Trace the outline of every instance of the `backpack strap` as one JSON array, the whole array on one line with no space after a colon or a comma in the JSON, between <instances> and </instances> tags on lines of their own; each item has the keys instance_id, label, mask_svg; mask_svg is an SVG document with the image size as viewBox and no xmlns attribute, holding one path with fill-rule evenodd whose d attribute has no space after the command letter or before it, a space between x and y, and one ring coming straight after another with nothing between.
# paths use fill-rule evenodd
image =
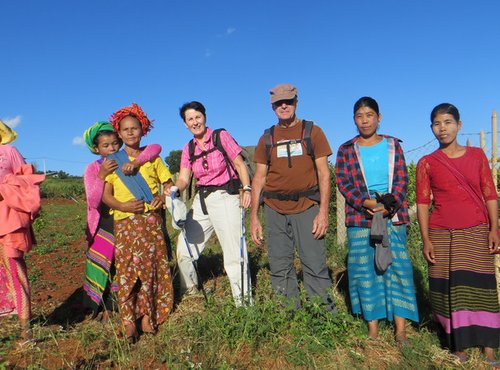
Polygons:
<instances>
[{"instance_id":1,"label":"backpack strap","mask_svg":"<svg viewBox=\"0 0 500 370\"><path fill-rule=\"evenodd\" d=\"M200 154L195 155L194 153L195 149L195 144L194 139L193 139L189 141L188 148L189 160L192 165L197 159L201 158L214 151L217 150L222 151L217 147L215 146L209 150L201 151Z\"/></svg>"},{"instance_id":2,"label":"backpack strap","mask_svg":"<svg viewBox=\"0 0 500 370\"><path fill-rule=\"evenodd\" d=\"M306 153L310 156L313 163L314 168L318 185L319 183L319 179L318 172L315 160L314 148L312 142L311 136L312 128L315 122L311 121L303 120L303 133L302 140L304 141L306 149Z\"/></svg>"},{"instance_id":3,"label":"backpack strap","mask_svg":"<svg viewBox=\"0 0 500 370\"><path fill-rule=\"evenodd\" d=\"M191 164L193 163L195 159L194 158L194 153L195 147L194 140L195 140L193 137L193 139L189 141L188 148L189 160Z\"/></svg>"},{"instance_id":4,"label":"backpack strap","mask_svg":"<svg viewBox=\"0 0 500 370\"><path fill-rule=\"evenodd\" d=\"M213 130L212 135L212 142L214 146L215 147L207 152L209 152L216 149L217 150L222 153L225 161L227 171L229 176L229 180L233 179L232 178L230 168L232 169L234 174L235 173L238 177L238 174L233 164L229 158L225 149L222 144L221 140L220 139L220 135L221 131L227 131L223 128L221 128Z\"/></svg>"},{"instance_id":5,"label":"backpack strap","mask_svg":"<svg viewBox=\"0 0 500 370\"><path fill-rule=\"evenodd\" d=\"M314 124L313 121L302 120L302 131L301 138L295 142L304 142L306 150L306 154L310 156L315 166L315 161L314 148L312 143L311 136L312 128ZM265 146L266 150L267 166L270 166L272 151L273 147L278 145L274 143L274 131L275 125L274 125L264 131ZM289 150L289 146L286 144L282 145L287 145L287 149L289 162L289 167L291 167L291 162Z\"/></svg>"},{"instance_id":6,"label":"backpack strap","mask_svg":"<svg viewBox=\"0 0 500 370\"><path fill-rule=\"evenodd\" d=\"M212 131L212 142L213 144L221 153L226 154L226 152L220 140L220 135L221 131L227 131L223 128L219 128Z\"/></svg>"},{"instance_id":7,"label":"backpack strap","mask_svg":"<svg viewBox=\"0 0 500 370\"><path fill-rule=\"evenodd\" d=\"M268 168L270 166L272 150L274 146L274 130L275 126L274 125L264 131L265 144L265 148L267 164Z\"/></svg>"},{"instance_id":8,"label":"backpack strap","mask_svg":"<svg viewBox=\"0 0 500 370\"><path fill-rule=\"evenodd\" d=\"M312 128L314 124L313 121L309 121L303 120L302 135L302 140L304 141L306 149L306 153L313 159L313 162L315 160L314 149L312 144L311 135Z\"/></svg>"}]
</instances>

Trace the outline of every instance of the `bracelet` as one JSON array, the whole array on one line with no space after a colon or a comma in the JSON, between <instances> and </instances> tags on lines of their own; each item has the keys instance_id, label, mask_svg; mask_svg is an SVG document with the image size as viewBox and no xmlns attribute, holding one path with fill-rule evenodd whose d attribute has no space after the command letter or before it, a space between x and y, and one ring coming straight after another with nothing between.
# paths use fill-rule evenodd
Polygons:
<instances>
[{"instance_id":1,"label":"bracelet","mask_svg":"<svg viewBox=\"0 0 500 370\"><path fill-rule=\"evenodd\" d=\"M247 192L251 192L252 188L251 185L246 185L243 187L243 191Z\"/></svg>"}]
</instances>

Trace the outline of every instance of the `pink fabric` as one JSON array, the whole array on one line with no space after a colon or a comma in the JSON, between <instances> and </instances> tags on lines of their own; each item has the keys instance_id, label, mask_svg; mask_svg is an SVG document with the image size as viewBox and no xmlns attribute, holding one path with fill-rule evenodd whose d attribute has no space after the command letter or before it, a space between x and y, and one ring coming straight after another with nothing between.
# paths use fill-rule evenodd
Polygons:
<instances>
[{"instance_id":1,"label":"pink fabric","mask_svg":"<svg viewBox=\"0 0 500 370\"><path fill-rule=\"evenodd\" d=\"M85 168L84 175L84 181L87 203L87 242L91 243L97 230L100 218L99 208L100 208L102 196L104 188L104 181L98 177L99 169L103 160L102 158L91 163ZM150 144L144 148L143 152L136 158L141 164L145 163L155 158L160 154L162 149L160 145L156 144Z\"/></svg>"},{"instance_id":2,"label":"pink fabric","mask_svg":"<svg viewBox=\"0 0 500 370\"><path fill-rule=\"evenodd\" d=\"M8 145L0 145L0 183L3 182L3 179L6 175L11 174L18 172L22 165L26 164L22 156L19 152L14 146Z\"/></svg>"},{"instance_id":3,"label":"pink fabric","mask_svg":"<svg viewBox=\"0 0 500 370\"><path fill-rule=\"evenodd\" d=\"M34 220L40 209L40 196L39 187L40 183L44 181L46 175L37 174L33 174L33 165L24 165L14 174L7 174L0 185L0 194L3 199L0 203L0 235L5 235L19 229L24 228L29 229L33 220ZM19 247L25 253L30 248Z\"/></svg>"},{"instance_id":4,"label":"pink fabric","mask_svg":"<svg viewBox=\"0 0 500 370\"><path fill-rule=\"evenodd\" d=\"M441 315L434 313L435 318L442 326L446 334L451 334L451 321L453 321L453 328L456 329L462 327L472 326L474 325L495 328L500 328L500 314L482 311L462 311L452 312L452 320Z\"/></svg>"},{"instance_id":5,"label":"pink fabric","mask_svg":"<svg viewBox=\"0 0 500 370\"><path fill-rule=\"evenodd\" d=\"M227 172L226 165L223 154L217 150L212 152L207 155L208 169L203 168L203 159L201 158L195 161L192 166L189 160L189 143L184 146L181 157L181 162L180 167L189 169L193 172L198 184L205 186L209 185L216 186L226 184L230 179ZM241 149L227 131L221 131L220 136L221 143L226 151L229 158L232 162L241 152ZM205 149L208 150L214 147L212 140L212 132L214 131L207 127L207 131L204 140ZM203 151L195 139L195 149L194 154L197 155ZM237 178L236 174L231 170L232 178Z\"/></svg>"},{"instance_id":6,"label":"pink fabric","mask_svg":"<svg viewBox=\"0 0 500 370\"><path fill-rule=\"evenodd\" d=\"M0 316L3 316L17 313L15 303L10 291L9 286L9 281L5 267L0 258Z\"/></svg>"},{"instance_id":7,"label":"pink fabric","mask_svg":"<svg viewBox=\"0 0 500 370\"><path fill-rule=\"evenodd\" d=\"M3 253L6 257L13 258L20 258L24 257L24 251L30 250L32 245L37 243L34 243L34 236L31 227L27 228L23 228L19 229L0 237L0 247L3 247Z\"/></svg>"},{"instance_id":8,"label":"pink fabric","mask_svg":"<svg viewBox=\"0 0 500 370\"><path fill-rule=\"evenodd\" d=\"M416 197L417 204L430 204L432 195L434 202L434 207L429 222L429 227L437 229L461 229L488 223L483 210L478 208L475 202L468 193L444 165L430 155L426 155L418 161L416 181L417 186ZM449 158L452 163L478 191L477 193L482 194L485 201L498 199L487 158L481 148L467 147L464 155L458 158Z\"/></svg>"},{"instance_id":9,"label":"pink fabric","mask_svg":"<svg viewBox=\"0 0 500 370\"><path fill-rule=\"evenodd\" d=\"M100 217L99 208L101 201L105 182L97 176L103 159L100 159L91 163L85 168L84 175L84 182L87 204L87 240L90 244L97 229Z\"/></svg>"},{"instance_id":10,"label":"pink fabric","mask_svg":"<svg viewBox=\"0 0 500 370\"><path fill-rule=\"evenodd\" d=\"M28 319L31 315L30 292L27 268L23 256L31 247L33 240L31 225L40 208L40 201L39 184L45 179L44 175L33 174L33 166L25 164L24 159L14 146L6 145L0 145L0 194L3 198L0 202L0 314L17 313L20 319Z\"/></svg>"},{"instance_id":11,"label":"pink fabric","mask_svg":"<svg viewBox=\"0 0 500 370\"><path fill-rule=\"evenodd\" d=\"M17 313L20 319L29 319L31 315L30 290L26 263L23 258L9 258L4 256L1 262L5 270L7 278L7 285L10 295L8 304L12 306L14 304L16 308L16 311L11 313Z\"/></svg>"}]
</instances>

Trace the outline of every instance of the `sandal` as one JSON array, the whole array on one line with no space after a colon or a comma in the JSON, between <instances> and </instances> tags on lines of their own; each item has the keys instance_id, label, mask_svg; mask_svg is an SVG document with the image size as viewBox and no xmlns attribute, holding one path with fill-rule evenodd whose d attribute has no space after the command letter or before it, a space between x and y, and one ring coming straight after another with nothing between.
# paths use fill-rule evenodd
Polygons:
<instances>
[{"instance_id":1,"label":"sandal","mask_svg":"<svg viewBox=\"0 0 500 370\"><path fill-rule=\"evenodd\" d=\"M156 335L157 331L152 327L148 316L146 315L144 315L141 320L141 329L142 333Z\"/></svg>"},{"instance_id":2,"label":"sandal","mask_svg":"<svg viewBox=\"0 0 500 370\"><path fill-rule=\"evenodd\" d=\"M29 339L23 339L17 342L16 345L17 349L19 350L32 349L38 343L37 339L31 338Z\"/></svg>"},{"instance_id":3,"label":"sandal","mask_svg":"<svg viewBox=\"0 0 500 370\"><path fill-rule=\"evenodd\" d=\"M411 344L406 335L406 333L400 333L395 335L395 341L398 348L400 350L404 348L411 347Z\"/></svg>"},{"instance_id":4,"label":"sandal","mask_svg":"<svg viewBox=\"0 0 500 370\"><path fill-rule=\"evenodd\" d=\"M137 330L136 325L132 323L127 323L129 324L125 324L125 333L127 341L130 344L135 344L138 340L139 336Z\"/></svg>"},{"instance_id":5,"label":"sandal","mask_svg":"<svg viewBox=\"0 0 500 370\"><path fill-rule=\"evenodd\" d=\"M490 359L484 358L484 361L493 369L500 369L500 361L499 361L495 359Z\"/></svg>"},{"instance_id":6,"label":"sandal","mask_svg":"<svg viewBox=\"0 0 500 370\"><path fill-rule=\"evenodd\" d=\"M464 352L458 352L458 351L452 353L452 357L456 360L458 360L458 362L462 364L468 361L469 359L468 355Z\"/></svg>"}]
</instances>

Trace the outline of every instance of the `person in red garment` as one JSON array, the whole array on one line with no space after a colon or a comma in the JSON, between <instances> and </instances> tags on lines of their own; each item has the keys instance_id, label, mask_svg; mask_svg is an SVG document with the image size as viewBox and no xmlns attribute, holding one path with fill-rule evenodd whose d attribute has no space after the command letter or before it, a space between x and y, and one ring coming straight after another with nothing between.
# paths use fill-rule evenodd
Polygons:
<instances>
[{"instance_id":1,"label":"person in red garment","mask_svg":"<svg viewBox=\"0 0 500 370\"><path fill-rule=\"evenodd\" d=\"M17 314L20 320L21 332L21 339L17 345L22 346L32 341L32 333L30 327L31 308L30 295L30 287L28 277L27 267L24 256L31 248L35 241L32 224L40 209L40 198L39 185L45 179L44 175L34 174L33 166L27 163L17 149L9 144L16 139L17 134L0 120L0 274L0 315Z\"/></svg>"},{"instance_id":2,"label":"person in red garment","mask_svg":"<svg viewBox=\"0 0 500 370\"><path fill-rule=\"evenodd\" d=\"M500 333L500 317L495 275L494 256L500 249L500 240L498 234L498 212L497 193L486 156L480 148L461 146L457 140L457 135L462 126L458 109L450 103L443 103L433 109L431 115L431 128L439 144L439 149L421 159L417 166L417 203L418 219L423 242L423 253L429 264L429 285L431 305L434 317L442 327L449 348L462 363L468 359L465 349L472 347L482 347L487 362L494 368L499 369L500 363L495 359L494 354L499 345ZM432 213L428 215L432 203Z\"/></svg>"}]
</instances>

